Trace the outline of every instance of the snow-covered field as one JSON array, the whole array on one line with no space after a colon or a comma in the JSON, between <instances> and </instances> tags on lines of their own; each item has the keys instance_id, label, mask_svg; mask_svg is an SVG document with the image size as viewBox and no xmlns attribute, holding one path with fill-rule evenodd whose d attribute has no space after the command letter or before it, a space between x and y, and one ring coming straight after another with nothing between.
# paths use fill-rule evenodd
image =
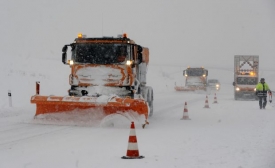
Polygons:
<instances>
[{"instance_id":1,"label":"snow-covered field","mask_svg":"<svg viewBox=\"0 0 275 168\"><path fill-rule=\"evenodd\" d=\"M275 124L274 120L275 116L274 105L269 103L266 110L259 110L257 101L234 101L233 96L233 89L232 82L233 76L232 69L209 69L209 78L218 78L221 82L221 90L216 93L218 104L213 104L214 98L214 91L210 94L202 93L187 93L174 91L174 84L183 82L182 71L184 67L174 67L163 65L150 65L148 71L148 84L154 88L154 114L149 120L150 124L143 130L140 125L136 124L136 134L138 141L139 154L146 158L134 160L125 160L120 158L126 155L130 128L130 124L126 122L114 127L86 126L62 125L56 122L56 125L37 122L33 119L35 112L35 105L30 104L30 98L35 92L35 81L41 81L41 95L65 95L68 88L67 79L69 68L63 70L58 67L65 66L60 62L47 60L46 62L52 65L52 69L57 69L58 73L51 71L45 71L43 63L37 71L32 71L32 66L23 68L19 65L15 68L3 67L0 74L6 81L0 84L1 93L7 93L1 96L0 125L0 167L20 167L37 168L60 167L75 168L98 167L102 168L117 167L164 167L215 168L275 168ZM275 82L270 79L275 73L271 71L262 71L272 90L275 86ZM183 115L184 102L187 102L188 114L191 120L180 120ZM8 89L12 91L12 107L9 107ZM207 94L210 108L203 108Z\"/></svg>"}]
</instances>

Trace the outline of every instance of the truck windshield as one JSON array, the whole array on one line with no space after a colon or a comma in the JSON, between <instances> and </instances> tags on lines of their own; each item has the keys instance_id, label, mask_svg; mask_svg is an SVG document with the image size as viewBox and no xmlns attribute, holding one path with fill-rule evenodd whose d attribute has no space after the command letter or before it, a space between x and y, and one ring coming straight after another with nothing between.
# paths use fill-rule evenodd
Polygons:
<instances>
[{"instance_id":1,"label":"truck windshield","mask_svg":"<svg viewBox=\"0 0 275 168\"><path fill-rule=\"evenodd\" d=\"M77 43L79 44L75 44L75 48L73 52L72 59L76 62L81 63L102 64L108 64L121 63L125 61L129 56L130 51L130 47L129 45L121 44L99 44Z\"/></svg>"},{"instance_id":2,"label":"truck windshield","mask_svg":"<svg viewBox=\"0 0 275 168\"><path fill-rule=\"evenodd\" d=\"M251 77L238 77L237 80L237 84L248 85L256 85L257 83L257 78Z\"/></svg>"},{"instance_id":3,"label":"truck windshield","mask_svg":"<svg viewBox=\"0 0 275 168\"><path fill-rule=\"evenodd\" d=\"M203 76L204 74L204 70L199 68L197 69L187 69L187 75L190 76Z\"/></svg>"}]
</instances>

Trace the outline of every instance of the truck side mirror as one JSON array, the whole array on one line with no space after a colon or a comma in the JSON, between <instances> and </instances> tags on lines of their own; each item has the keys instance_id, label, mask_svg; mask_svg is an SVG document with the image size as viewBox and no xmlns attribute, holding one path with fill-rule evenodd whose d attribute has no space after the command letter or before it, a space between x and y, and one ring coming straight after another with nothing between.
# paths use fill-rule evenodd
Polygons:
<instances>
[{"instance_id":1,"label":"truck side mirror","mask_svg":"<svg viewBox=\"0 0 275 168\"><path fill-rule=\"evenodd\" d=\"M66 53L68 48L66 44L62 49L63 54L65 52Z\"/></svg>"},{"instance_id":2,"label":"truck side mirror","mask_svg":"<svg viewBox=\"0 0 275 168\"><path fill-rule=\"evenodd\" d=\"M142 63L142 59L143 55L142 54L143 49L139 44L137 47L137 54L138 64Z\"/></svg>"},{"instance_id":3,"label":"truck side mirror","mask_svg":"<svg viewBox=\"0 0 275 168\"><path fill-rule=\"evenodd\" d=\"M64 52L62 54L62 61L65 65L67 62L67 54L68 53Z\"/></svg>"},{"instance_id":4,"label":"truck side mirror","mask_svg":"<svg viewBox=\"0 0 275 168\"><path fill-rule=\"evenodd\" d=\"M74 51L76 47L75 44L71 44L70 47L71 45L71 51Z\"/></svg>"},{"instance_id":5,"label":"truck side mirror","mask_svg":"<svg viewBox=\"0 0 275 168\"><path fill-rule=\"evenodd\" d=\"M233 86L235 86L235 82L233 82Z\"/></svg>"}]
</instances>

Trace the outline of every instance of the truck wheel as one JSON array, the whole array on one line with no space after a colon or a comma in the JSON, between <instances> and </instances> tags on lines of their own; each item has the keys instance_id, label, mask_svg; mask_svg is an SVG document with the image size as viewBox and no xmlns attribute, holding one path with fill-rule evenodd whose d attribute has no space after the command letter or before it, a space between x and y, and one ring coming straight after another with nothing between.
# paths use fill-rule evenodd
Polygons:
<instances>
[{"instance_id":1,"label":"truck wheel","mask_svg":"<svg viewBox=\"0 0 275 168\"><path fill-rule=\"evenodd\" d=\"M148 86L150 87L147 87L147 99L145 100L147 100L150 111L151 112L147 115L152 116L153 114L153 91L152 87Z\"/></svg>"},{"instance_id":2,"label":"truck wheel","mask_svg":"<svg viewBox=\"0 0 275 168\"><path fill-rule=\"evenodd\" d=\"M151 117L153 114L153 101L154 100L148 102L148 103L150 111L149 116Z\"/></svg>"}]
</instances>

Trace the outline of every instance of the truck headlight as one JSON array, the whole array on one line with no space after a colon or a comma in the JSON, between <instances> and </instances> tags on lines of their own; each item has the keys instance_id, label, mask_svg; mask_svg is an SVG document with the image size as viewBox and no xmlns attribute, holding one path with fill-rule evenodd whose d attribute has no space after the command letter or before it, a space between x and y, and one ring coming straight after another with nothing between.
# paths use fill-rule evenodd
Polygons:
<instances>
[{"instance_id":1,"label":"truck headlight","mask_svg":"<svg viewBox=\"0 0 275 168\"><path fill-rule=\"evenodd\" d=\"M132 63L132 61L128 60L126 61L126 65L131 65Z\"/></svg>"},{"instance_id":2,"label":"truck headlight","mask_svg":"<svg viewBox=\"0 0 275 168\"><path fill-rule=\"evenodd\" d=\"M68 60L68 64L71 65L75 64L74 63L74 61L72 60Z\"/></svg>"},{"instance_id":3,"label":"truck headlight","mask_svg":"<svg viewBox=\"0 0 275 168\"><path fill-rule=\"evenodd\" d=\"M240 91L240 88L236 87L236 91Z\"/></svg>"}]
</instances>

